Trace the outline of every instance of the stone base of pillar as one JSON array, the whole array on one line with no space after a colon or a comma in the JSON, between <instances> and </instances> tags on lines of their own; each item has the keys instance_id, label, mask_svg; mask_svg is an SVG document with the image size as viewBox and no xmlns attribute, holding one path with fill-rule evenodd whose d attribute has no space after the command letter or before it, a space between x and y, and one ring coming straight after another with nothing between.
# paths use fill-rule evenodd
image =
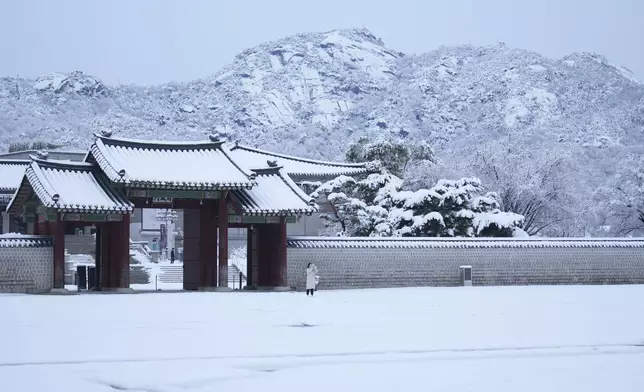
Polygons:
<instances>
[{"instance_id":1,"label":"stone base of pillar","mask_svg":"<svg viewBox=\"0 0 644 392\"><path fill-rule=\"evenodd\" d=\"M287 292L292 291L294 290L290 287L282 286L258 286L255 290L259 291L272 292Z\"/></svg>"},{"instance_id":2,"label":"stone base of pillar","mask_svg":"<svg viewBox=\"0 0 644 392\"><path fill-rule=\"evenodd\" d=\"M208 286L206 287L200 287L199 286L198 291L209 292L213 292L217 291L218 287L214 286Z\"/></svg>"},{"instance_id":3,"label":"stone base of pillar","mask_svg":"<svg viewBox=\"0 0 644 392\"><path fill-rule=\"evenodd\" d=\"M218 292L231 292L234 290L229 287L218 287L213 291Z\"/></svg>"},{"instance_id":4,"label":"stone base of pillar","mask_svg":"<svg viewBox=\"0 0 644 392\"><path fill-rule=\"evenodd\" d=\"M76 293L70 291L64 288L53 288L47 292L47 294L56 295L76 295Z\"/></svg>"},{"instance_id":5,"label":"stone base of pillar","mask_svg":"<svg viewBox=\"0 0 644 392\"><path fill-rule=\"evenodd\" d=\"M111 294L130 294L134 293L134 289L132 288L103 288L102 287L101 292Z\"/></svg>"}]
</instances>

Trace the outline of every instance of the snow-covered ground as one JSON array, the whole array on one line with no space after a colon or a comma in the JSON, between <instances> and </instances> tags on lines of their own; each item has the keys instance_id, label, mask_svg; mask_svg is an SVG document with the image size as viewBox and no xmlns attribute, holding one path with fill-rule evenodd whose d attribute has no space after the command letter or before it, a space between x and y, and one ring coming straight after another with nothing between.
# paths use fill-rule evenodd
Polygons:
<instances>
[{"instance_id":1,"label":"snow-covered ground","mask_svg":"<svg viewBox=\"0 0 644 392\"><path fill-rule=\"evenodd\" d=\"M91 294L72 296L1 295L0 391L23 392L61 392L294 391L379 391L406 390L431 391L567 391L641 391L644 380L644 286L536 286L524 287L422 288L317 292L313 299L301 293L158 293L123 295Z\"/></svg>"}]
</instances>

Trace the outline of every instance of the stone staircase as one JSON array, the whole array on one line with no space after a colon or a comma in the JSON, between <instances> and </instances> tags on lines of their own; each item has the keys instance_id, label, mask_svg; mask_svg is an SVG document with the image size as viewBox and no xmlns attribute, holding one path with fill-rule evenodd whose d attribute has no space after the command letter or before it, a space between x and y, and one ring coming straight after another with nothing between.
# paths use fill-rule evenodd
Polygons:
<instances>
[{"instance_id":1,"label":"stone staircase","mask_svg":"<svg viewBox=\"0 0 644 392\"><path fill-rule=\"evenodd\" d=\"M241 272L238 267L231 263L229 263L228 270L228 281L229 285L233 284L233 288L238 289L242 288L246 283L246 277L242 272L242 283L240 288L240 272Z\"/></svg>"},{"instance_id":2,"label":"stone staircase","mask_svg":"<svg viewBox=\"0 0 644 392\"><path fill-rule=\"evenodd\" d=\"M151 278L149 274L147 269L130 253L130 284L147 284L151 282Z\"/></svg>"},{"instance_id":3,"label":"stone staircase","mask_svg":"<svg viewBox=\"0 0 644 392\"><path fill-rule=\"evenodd\" d=\"M178 284L183 283L183 264L167 264L165 265L160 265L161 274L158 277L160 283L174 283ZM236 266L231 264L228 268L228 283L234 283L235 288L239 288L239 280L240 270ZM246 277L242 275L243 284L245 284Z\"/></svg>"},{"instance_id":4,"label":"stone staircase","mask_svg":"<svg viewBox=\"0 0 644 392\"><path fill-rule=\"evenodd\" d=\"M160 283L183 283L183 264L171 264L169 265L160 265L161 273L158 278Z\"/></svg>"}]
</instances>

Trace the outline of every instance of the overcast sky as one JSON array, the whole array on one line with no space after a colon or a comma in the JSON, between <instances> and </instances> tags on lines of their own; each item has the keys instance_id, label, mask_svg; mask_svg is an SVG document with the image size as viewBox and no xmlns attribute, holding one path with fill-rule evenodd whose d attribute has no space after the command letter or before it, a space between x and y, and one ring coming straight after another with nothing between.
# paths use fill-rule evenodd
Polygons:
<instances>
[{"instance_id":1,"label":"overcast sky","mask_svg":"<svg viewBox=\"0 0 644 392\"><path fill-rule=\"evenodd\" d=\"M552 57L559 57L572 52L589 51L606 55L611 62L629 67L640 80L644 80L644 0L335 0L0 0L0 76L36 77L47 72L82 70L110 83L158 84L172 80L183 81L211 75L243 49L299 32L320 31L348 27L367 27L393 49L407 53L428 51L441 45L468 44L493 44L503 40L508 46L533 50Z\"/></svg>"}]
</instances>

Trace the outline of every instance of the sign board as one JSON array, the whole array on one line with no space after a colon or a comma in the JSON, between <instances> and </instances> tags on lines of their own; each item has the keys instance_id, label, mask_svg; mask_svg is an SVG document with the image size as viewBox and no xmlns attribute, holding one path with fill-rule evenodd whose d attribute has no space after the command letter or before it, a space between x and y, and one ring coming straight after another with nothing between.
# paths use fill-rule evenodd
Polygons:
<instances>
[{"instance_id":1,"label":"sign board","mask_svg":"<svg viewBox=\"0 0 644 392\"><path fill-rule=\"evenodd\" d=\"M153 197L152 199L152 203L155 204L172 204L173 200L172 198L168 197Z\"/></svg>"}]
</instances>

